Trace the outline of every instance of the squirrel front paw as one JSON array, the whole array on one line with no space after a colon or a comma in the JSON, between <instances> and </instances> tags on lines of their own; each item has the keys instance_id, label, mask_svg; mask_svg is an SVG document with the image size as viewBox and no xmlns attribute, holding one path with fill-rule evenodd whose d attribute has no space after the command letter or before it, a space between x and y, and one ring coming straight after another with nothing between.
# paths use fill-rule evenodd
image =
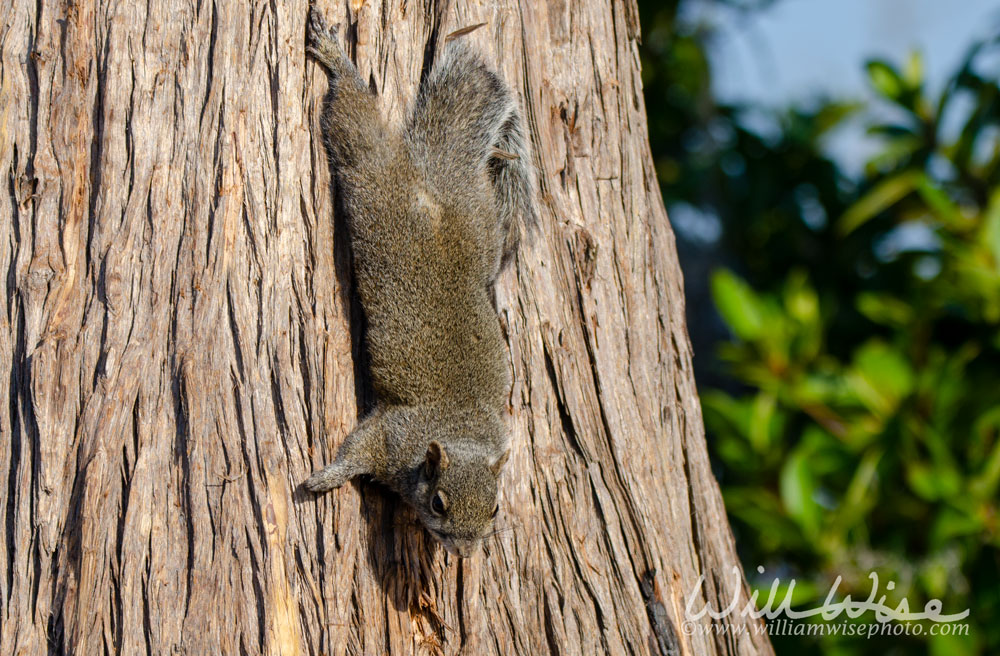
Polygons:
<instances>
[{"instance_id":1,"label":"squirrel front paw","mask_svg":"<svg viewBox=\"0 0 1000 656\"><path fill-rule=\"evenodd\" d=\"M349 481L349 476L335 463L334 463L314 473L305 481L304 486L310 491L319 493L339 488Z\"/></svg>"}]
</instances>

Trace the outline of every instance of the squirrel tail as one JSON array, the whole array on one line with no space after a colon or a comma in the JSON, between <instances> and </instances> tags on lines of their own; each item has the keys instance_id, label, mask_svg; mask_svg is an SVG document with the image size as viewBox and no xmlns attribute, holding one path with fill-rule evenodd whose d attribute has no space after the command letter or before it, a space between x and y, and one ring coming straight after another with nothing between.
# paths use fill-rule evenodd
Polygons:
<instances>
[{"instance_id":1,"label":"squirrel tail","mask_svg":"<svg viewBox=\"0 0 1000 656\"><path fill-rule=\"evenodd\" d=\"M528 141L516 97L502 80L468 47L457 41L449 45L422 84L408 132L409 140L423 161L440 176L444 185L453 186L456 181L466 179L469 171L487 170L493 186L503 238L501 266L514 254L522 233L537 223L534 170Z\"/></svg>"}]
</instances>

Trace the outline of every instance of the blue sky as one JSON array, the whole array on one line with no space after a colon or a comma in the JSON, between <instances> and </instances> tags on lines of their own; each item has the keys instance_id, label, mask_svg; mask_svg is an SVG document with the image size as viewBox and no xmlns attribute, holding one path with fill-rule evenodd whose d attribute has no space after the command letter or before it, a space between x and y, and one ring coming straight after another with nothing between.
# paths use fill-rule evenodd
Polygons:
<instances>
[{"instance_id":1,"label":"blue sky","mask_svg":"<svg viewBox=\"0 0 1000 656\"><path fill-rule=\"evenodd\" d=\"M925 65L932 83L940 83L955 66L975 37L985 35L1000 22L1000 3L996 0L781 0L770 9L743 15L735 11L716 10L711 16L720 29L711 53L715 67L716 89L722 98L763 101L772 104L783 104L790 99L803 100L822 92L860 94L866 90L862 62L872 56L900 61L914 48L925 54Z\"/></svg>"},{"instance_id":2,"label":"blue sky","mask_svg":"<svg viewBox=\"0 0 1000 656\"><path fill-rule=\"evenodd\" d=\"M868 98L863 62L870 57L878 57L901 63L912 49L922 51L931 92L936 93L977 36L982 38L1000 25L1000 2L996 0L780 0L769 9L746 14L695 1L687 6L693 17L705 17L719 29L710 51L717 96L726 101L750 101L778 107L820 96ZM829 145L831 151L852 168L861 164L868 149L860 127L842 131Z\"/></svg>"}]
</instances>

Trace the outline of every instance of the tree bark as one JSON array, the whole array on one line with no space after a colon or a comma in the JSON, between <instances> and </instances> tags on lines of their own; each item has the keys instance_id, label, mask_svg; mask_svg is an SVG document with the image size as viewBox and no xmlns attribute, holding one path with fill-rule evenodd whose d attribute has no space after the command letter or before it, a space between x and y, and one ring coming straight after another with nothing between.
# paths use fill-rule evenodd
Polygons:
<instances>
[{"instance_id":1,"label":"tree bark","mask_svg":"<svg viewBox=\"0 0 1000 656\"><path fill-rule=\"evenodd\" d=\"M737 615L687 636L685 599L697 587L695 609L748 598L719 492L709 467L685 324L680 270L649 153L637 50L639 27L634 0L471 3L355 0L319 3L331 23L340 25L363 77L378 90L385 114L400 121L434 55L454 31L484 22L469 38L522 96L540 178L542 222L497 284L498 314L511 348L513 453L504 476L499 530L476 559L457 561L439 548L397 498L375 484L360 482L318 498L297 489L311 470L328 462L369 401L360 341L362 314L353 296L348 246L335 207L318 121L326 77L303 53L307 2L65 2L5 0L0 27L0 158L10 198L0 208L0 376L8 385L10 402L0 405L0 476L4 538L0 544L0 654L362 654L389 653L554 654L768 654L771 646Z\"/></svg>"}]
</instances>

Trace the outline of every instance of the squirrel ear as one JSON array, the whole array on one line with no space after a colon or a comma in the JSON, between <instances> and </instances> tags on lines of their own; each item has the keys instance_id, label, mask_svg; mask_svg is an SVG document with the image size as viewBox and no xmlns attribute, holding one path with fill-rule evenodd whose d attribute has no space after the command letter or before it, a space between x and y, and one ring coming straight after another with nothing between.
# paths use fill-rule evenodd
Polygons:
<instances>
[{"instance_id":1,"label":"squirrel ear","mask_svg":"<svg viewBox=\"0 0 1000 656\"><path fill-rule=\"evenodd\" d=\"M436 441L431 441L428 446L425 458L425 470L428 476L432 478L440 471L446 470L449 464L449 459L442 445Z\"/></svg>"},{"instance_id":2,"label":"squirrel ear","mask_svg":"<svg viewBox=\"0 0 1000 656\"><path fill-rule=\"evenodd\" d=\"M508 448L501 455L491 466L491 470L494 475L498 475L500 471L504 464L508 461L510 453L510 449Z\"/></svg>"}]
</instances>

